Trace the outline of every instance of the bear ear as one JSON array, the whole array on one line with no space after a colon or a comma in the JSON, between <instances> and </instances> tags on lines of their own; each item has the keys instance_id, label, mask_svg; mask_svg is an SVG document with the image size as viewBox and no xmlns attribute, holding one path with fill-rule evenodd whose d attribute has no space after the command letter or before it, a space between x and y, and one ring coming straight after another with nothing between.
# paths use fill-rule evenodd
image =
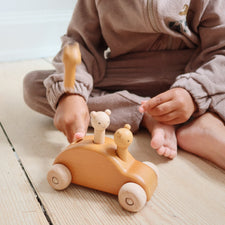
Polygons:
<instances>
[{"instance_id":1,"label":"bear ear","mask_svg":"<svg viewBox=\"0 0 225 225\"><path fill-rule=\"evenodd\" d=\"M124 128L125 128L129 130L131 129L131 126L129 124L125 124Z\"/></svg>"},{"instance_id":2,"label":"bear ear","mask_svg":"<svg viewBox=\"0 0 225 225\"><path fill-rule=\"evenodd\" d=\"M108 116L111 115L111 110L107 109L106 108L105 112Z\"/></svg>"},{"instance_id":3,"label":"bear ear","mask_svg":"<svg viewBox=\"0 0 225 225\"><path fill-rule=\"evenodd\" d=\"M95 118L97 113L95 112L97 111L92 111L90 114L92 118Z\"/></svg>"}]
</instances>

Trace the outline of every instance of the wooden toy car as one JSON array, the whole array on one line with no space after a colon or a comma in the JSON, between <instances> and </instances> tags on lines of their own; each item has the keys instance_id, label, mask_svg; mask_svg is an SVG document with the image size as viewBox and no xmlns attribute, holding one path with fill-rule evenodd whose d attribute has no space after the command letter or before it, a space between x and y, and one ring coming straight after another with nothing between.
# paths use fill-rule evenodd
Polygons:
<instances>
[{"instance_id":1,"label":"wooden toy car","mask_svg":"<svg viewBox=\"0 0 225 225\"><path fill-rule=\"evenodd\" d=\"M151 197L157 185L157 169L155 165L149 162L142 163L134 159L128 151L128 147L131 143L133 139L133 135L130 130L129 124L117 130L114 135L114 140L105 136L105 129L109 126L110 120L109 116L111 113L110 109L103 112L91 112L91 123L94 128L94 135L86 136L82 139L71 144L62 152L56 158L52 168L48 173L47 179L50 185L57 190L62 190L68 187L70 183L76 184L117 195L120 203L122 207L129 211L135 212L140 210ZM74 45L65 46L63 54L63 60L65 67L65 74L64 87L66 92L73 93L74 90L76 65L81 63L81 58L79 46L76 42Z\"/></svg>"},{"instance_id":2,"label":"wooden toy car","mask_svg":"<svg viewBox=\"0 0 225 225\"><path fill-rule=\"evenodd\" d=\"M70 183L76 184L117 195L120 203L122 207L129 211L136 212L143 208L145 204L151 197L157 185L157 169L155 165L149 162L143 163L134 159L132 155L127 150L133 139L129 124L124 127L117 130L114 135L114 140L108 137L102 136L104 143L96 143L93 135L88 136L71 144L62 152L56 157L52 169L49 171L47 176L49 184L56 190L62 190L68 187ZM102 124L104 128L101 130L105 132L105 118L101 121L102 115L107 112L92 112L91 115L96 114L102 114L97 120L96 124ZM91 119L93 125L95 124L92 117Z\"/></svg>"}]
</instances>

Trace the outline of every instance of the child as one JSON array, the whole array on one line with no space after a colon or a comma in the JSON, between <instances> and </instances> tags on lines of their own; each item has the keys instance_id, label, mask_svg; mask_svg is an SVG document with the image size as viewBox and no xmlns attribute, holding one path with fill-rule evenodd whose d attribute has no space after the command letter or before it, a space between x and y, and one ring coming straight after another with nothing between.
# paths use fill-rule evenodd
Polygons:
<instances>
[{"instance_id":1,"label":"child","mask_svg":"<svg viewBox=\"0 0 225 225\"><path fill-rule=\"evenodd\" d=\"M63 78L62 49L53 60L56 69L51 71L33 71L24 78L24 97L27 104L35 110L49 116L54 117L54 125L65 134L70 142L85 135L89 122L89 111L110 109L112 112L109 130L114 131L128 122L131 126L133 132L137 131L141 125L147 128L152 136L151 145L159 154L173 159L177 153L177 144L185 150L194 153L211 161L225 169L225 45L225 0L159 0L147 0L143 1L131 0L104 0L78 0L66 35L62 37L62 48L67 44L78 42L80 46L82 58L82 64L77 67L75 89L74 93L66 94L63 87Z\"/></svg>"}]
</instances>

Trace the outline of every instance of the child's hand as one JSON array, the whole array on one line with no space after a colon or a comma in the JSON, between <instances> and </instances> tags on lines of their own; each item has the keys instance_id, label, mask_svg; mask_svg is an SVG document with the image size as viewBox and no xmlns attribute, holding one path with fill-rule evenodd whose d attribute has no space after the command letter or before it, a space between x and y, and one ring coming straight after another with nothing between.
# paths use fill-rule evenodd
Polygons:
<instances>
[{"instance_id":1,"label":"child's hand","mask_svg":"<svg viewBox=\"0 0 225 225\"><path fill-rule=\"evenodd\" d=\"M54 118L54 124L56 128L64 133L70 143L85 136L88 127L89 121L89 113L87 105L83 97L82 97L78 95L69 95L65 94L60 100L58 104Z\"/></svg>"},{"instance_id":2,"label":"child's hand","mask_svg":"<svg viewBox=\"0 0 225 225\"><path fill-rule=\"evenodd\" d=\"M169 90L158 95L147 101L142 103L140 107L140 112L146 112L150 114L154 119L165 124L172 125L182 123L187 121L196 109L196 106L189 92L182 88L176 88Z\"/></svg>"}]
</instances>

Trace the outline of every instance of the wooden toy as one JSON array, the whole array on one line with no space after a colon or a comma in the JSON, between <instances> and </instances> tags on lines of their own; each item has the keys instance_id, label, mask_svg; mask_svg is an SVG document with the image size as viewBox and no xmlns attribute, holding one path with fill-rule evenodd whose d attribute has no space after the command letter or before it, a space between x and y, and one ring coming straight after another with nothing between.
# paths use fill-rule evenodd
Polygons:
<instances>
[{"instance_id":1,"label":"wooden toy","mask_svg":"<svg viewBox=\"0 0 225 225\"><path fill-rule=\"evenodd\" d=\"M114 140L117 146L117 154L123 161L127 162L128 160L128 146L132 143L133 139L133 136L130 130L131 128L129 124L126 124L124 127L116 131L114 135Z\"/></svg>"},{"instance_id":2,"label":"wooden toy","mask_svg":"<svg viewBox=\"0 0 225 225\"><path fill-rule=\"evenodd\" d=\"M81 63L81 55L78 43L74 43L73 45L66 45L63 50L63 60L65 73L64 81L64 85L65 91L70 93L73 92L75 83L75 78L76 66Z\"/></svg>"},{"instance_id":3,"label":"wooden toy","mask_svg":"<svg viewBox=\"0 0 225 225\"><path fill-rule=\"evenodd\" d=\"M112 112L108 109L104 112L100 111L98 112L92 111L90 115L91 117L91 124L94 129L94 143L99 144L103 144L105 141L105 131L107 127L108 127L110 123L110 119L109 116L111 113Z\"/></svg>"},{"instance_id":4,"label":"wooden toy","mask_svg":"<svg viewBox=\"0 0 225 225\"><path fill-rule=\"evenodd\" d=\"M50 185L57 190L62 190L68 187L70 183L76 184L117 195L121 206L125 209L132 212L136 212L142 209L147 201L149 201L157 185L157 177L158 175L156 166L148 161L143 163L134 159L132 155L128 151L128 147L132 142L133 136L130 130L130 125L125 125L125 127L117 130L114 135L114 140L106 136L104 143L100 144L94 142L95 138L93 135L85 136L83 140L79 140L71 144L62 152L57 156L52 167L48 173L47 179Z\"/></svg>"},{"instance_id":5,"label":"wooden toy","mask_svg":"<svg viewBox=\"0 0 225 225\"><path fill-rule=\"evenodd\" d=\"M157 180L158 174L156 166L149 162L142 162L135 160L128 150L128 146L132 143L133 135L130 129L130 125L126 124L124 127L117 130L114 135L114 139L105 136L105 129L110 125L110 110L105 110L105 112L100 111L96 112L94 111L90 113L91 117L91 123L94 128L94 135L85 136L83 140L78 140L71 144L62 152L56 157L52 167L49 171L47 177L49 183L55 190L62 190L68 187L72 183L117 195L121 206L125 209L132 212L136 212L142 209L146 203L152 196L157 185ZM69 90L74 87L74 82L75 78L70 79L75 75L75 65L79 60L70 59L80 54L76 52L78 47L70 46L64 48L65 74L65 79L70 81L65 81L65 88Z\"/></svg>"}]
</instances>

